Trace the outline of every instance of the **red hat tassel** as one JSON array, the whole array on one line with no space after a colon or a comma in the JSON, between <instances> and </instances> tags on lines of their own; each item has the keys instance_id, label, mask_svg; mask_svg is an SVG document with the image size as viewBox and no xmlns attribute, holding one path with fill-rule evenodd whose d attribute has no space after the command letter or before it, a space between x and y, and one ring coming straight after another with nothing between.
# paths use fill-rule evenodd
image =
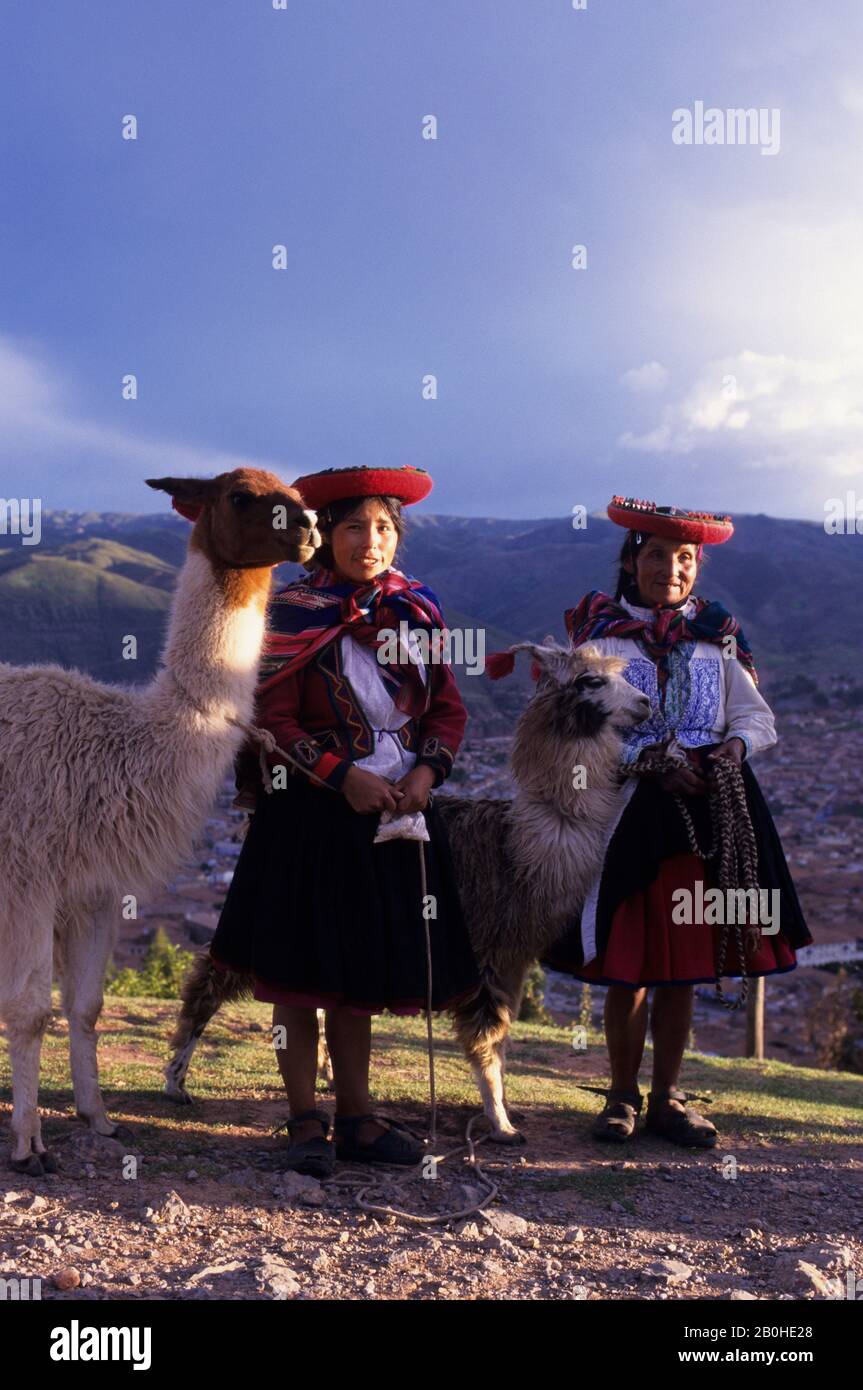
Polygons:
<instances>
[{"instance_id":1,"label":"red hat tassel","mask_svg":"<svg viewBox=\"0 0 863 1390\"><path fill-rule=\"evenodd\" d=\"M515 655L510 651L501 651L488 654L485 660L485 671L491 680L495 680L512 673L515 666Z\"/></svg>"}]
</instances>

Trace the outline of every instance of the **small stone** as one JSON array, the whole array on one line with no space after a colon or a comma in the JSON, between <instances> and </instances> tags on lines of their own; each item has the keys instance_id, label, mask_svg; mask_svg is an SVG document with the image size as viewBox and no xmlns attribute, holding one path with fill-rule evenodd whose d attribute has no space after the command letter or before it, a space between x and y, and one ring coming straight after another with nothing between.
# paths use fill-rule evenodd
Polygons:
<instances>
[{"instance_id":1,"label":"small stone","mask_svg":"<svg viewBox=\"0 0 863 1390\"><path fill-rule=\"evenodd\" d=\"M734 1289L726 1296L732 1301L758 1301L757 1296L749 1291L738 1289Z\"/></svg>"},{"instance_id":2,"label":"small stone","mask_svg":"<svg viewBox=\"0 0 863 1390\"><path fill-rule=\"evenodd\" d=\"M182 1225L188 1223L190 1216L190 1209L180 1196L172 1188L156 1208L148 1207L145 1213L145 1220L152 1225Z\"/></svg>"},{"instance_id":3,"label":"small stone","mask_svg":"<svg viewBox=\"0 0 863 1390\"><path fill-rule=\"evenodd\" d=\"M585 1242L585 1235L582 1228L569 1227L566 1232L564 1239L569 1243L573 1243L580 1244Z\"/></svg>"},{"instance_id":4,"label":"small stone","mask_svg":"<svg viewBox=\"0 0 863 1390\"><path fill-rule=\"evenodd\" d=\"M510 1212L497 1210L484 1210L483 1215L488 1223L498 1235L509 1239L526 1236L530 1233L529 1224L525 1219Z\"/></svg>"},{"instance_id":5,"label":"small stone","mask_svg":"<svg viewBox=\"0 0 863 1390\"><path fill-rule=\"evenodd\" d=\"M73 1266L67 1266L56 1271L52 1278L52 1282L55 1288L61 1291L67 1291L79 1287L81 1283L81 1275L77 1268Z\"/></svg>"},{"instance_id":6,"label":"small stone","mask_svg":"<svg viewBox=\"0 0 863 1390\"><path fill-rule=\"evenodd\" d=\"M463 1221L456 1229L456 1234L467 1240L477 1240L481 1238L481 1234L478 1226L475 1221Z\"/></svg>"},{"instance_id":7,"label":"small stone","mask_svg":"<svg viewBox=\"0 0 863 1390\"><path fill-rule=\"evenodd\" d=\"M32 1244L34 1248L43 1250L53 1254L58 1253L59 1249L57 1241L51 1236L44 1234L37 1234L32 1239Z\"/></svg>"},{"instance_id":8,"label":"small stone","mask_svg":"<svg viewBox=\"0 0 863 1390\"><path fill-rule=\"evenodd\" d=\"M672 1258L652 1262L646 1266L645 1273L648 1277L658 1280L668 1286L676 1285L686 1282L692 1275L694 1271L692 1267Z\"/></svg>"},{"instance_id":9,"label":"small stone","mask_svg":"<svg viewBox=\"0 0 863 1390\"><path fill-rule=\"evenodd\" d=\"M307 1206L320 1206L324 1204L325 1194L320 1182L316 1179L310 1176L289 1171L283 1174L279 1187L279 1193L281 1200L291 1203L297 1202ZM380 1230L376 1223L375 1229Z\"/></svg>"},{"instance_id":10,"label":"small stone","mask_svg":"<svg viewBox=\"0 0 863 1390\"><path fill-rule=\"evenodd\" d=\"M297 1276L293 1270L274 1257L266 1257L255 1273L256 1282L262 1291L276 1301L287 1301L295 1298L301 1293L301 1287Z\"/></svg>"}]
</instances>

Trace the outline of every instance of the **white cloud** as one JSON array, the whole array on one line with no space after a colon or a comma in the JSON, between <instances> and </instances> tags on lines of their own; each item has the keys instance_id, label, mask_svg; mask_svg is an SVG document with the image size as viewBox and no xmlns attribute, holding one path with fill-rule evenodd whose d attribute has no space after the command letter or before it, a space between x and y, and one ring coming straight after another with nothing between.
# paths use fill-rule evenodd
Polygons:
<instances>
[{"instance_id":1,"label":"white cloud","mask_svg":"<svg viewBox=\"0 0 863 1390\"><path fill-rule=\"evenodd\" d=\"M646 453L686 454L716 444L743 466L797 468L816 464L820 472L839 477L858 473L863 455L859 442L863 434L863 350L825 360L770 356L746 350L705 364L683 396L663 408L659 422L644 433L625 432L619 441L624 447Z\"/></svg>"},{"instance_id":2,"label":"white cloud","mask_svg":"<svg viewBox=\"0 0 863 1390\"><path fill-rule=\"evenodd\" d=\"M840 103L845 110L857 114L863 114L863 82L859 77L843 76L838 83L838 94Z\"/></svg>"},{"instance_id":3,"label":"white cloud","mask_svg":"<svg viewBox=\"0 0 863 1390\"><path fill-rule=\"evenodd\" d=\"M651 393L661 391L667 383L669 376L668 370L657 361L651 361L639 367L630 369L622 374L620 378L621 383L635 393Z\"/></svg>"}]
</instances>

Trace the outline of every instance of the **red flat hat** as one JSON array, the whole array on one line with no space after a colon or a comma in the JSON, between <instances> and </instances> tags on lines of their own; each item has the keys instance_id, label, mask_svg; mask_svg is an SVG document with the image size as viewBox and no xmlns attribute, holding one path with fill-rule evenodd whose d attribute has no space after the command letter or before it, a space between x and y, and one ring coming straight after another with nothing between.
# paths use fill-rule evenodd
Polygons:
<instances>
[{"instance_id":1,"label":"red flat hat","mask_svg":"<svg viewBox=\"0 0 863 1390\"><path fill-rule=\"evenodd\" d=\"M721 544L730 539L735 531L730 517L704 512L695 512L673 507L659 507L651 501L614 496L607 509L608 516L615 523L630 530L695 544Z\"/></svg>"},{"instance_id":2,"label":"red flat hat","mask_svg":"<svg viewBox=\"0 0 863 1390\"><path fill-rule=\"evenodd\" d=\"M417 503L428 495L433 485L430 475L423 469L411 466L384 468L360 466L325 470L296 479L292 486L298 490L307 506L318 509L343 498L358 496L394 496L406 505Z\"/></svg>"}]
</instances>

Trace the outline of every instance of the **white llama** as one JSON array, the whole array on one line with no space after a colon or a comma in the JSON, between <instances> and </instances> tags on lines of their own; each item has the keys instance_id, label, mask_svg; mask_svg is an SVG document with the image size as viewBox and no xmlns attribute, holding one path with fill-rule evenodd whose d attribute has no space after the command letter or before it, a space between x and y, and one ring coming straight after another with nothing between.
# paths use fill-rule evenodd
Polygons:
<instances>
[{"instance_id":1,"label":"white llama","mask_svg":"<svg viewBox=\"0 0 863 1390\"><path fill-rule=\"evenodd\" d=\"M107 1117L98 1083L95 1025L101 1011L105 970L127 895L142 896L166 878L190 848L245 736L235 722L251 719L273 565L309 559L319 541L313 516L297 494L272 473L246 467L211 479L161 478L147 483L170 494L181 508L199 510L173 600L162 668L148 685L136 689L99 683L82 673L54 665L20 668L0 664L0 1016L6 1024L13 1079L12 1168L35 1177L58 1168L42 1141L38 1105L41 1043L51 1012L52 966L57 967L69 1029L71 1070L76 1111L98 1135L130 1138Z\"/></svg>"}]
</instances>

